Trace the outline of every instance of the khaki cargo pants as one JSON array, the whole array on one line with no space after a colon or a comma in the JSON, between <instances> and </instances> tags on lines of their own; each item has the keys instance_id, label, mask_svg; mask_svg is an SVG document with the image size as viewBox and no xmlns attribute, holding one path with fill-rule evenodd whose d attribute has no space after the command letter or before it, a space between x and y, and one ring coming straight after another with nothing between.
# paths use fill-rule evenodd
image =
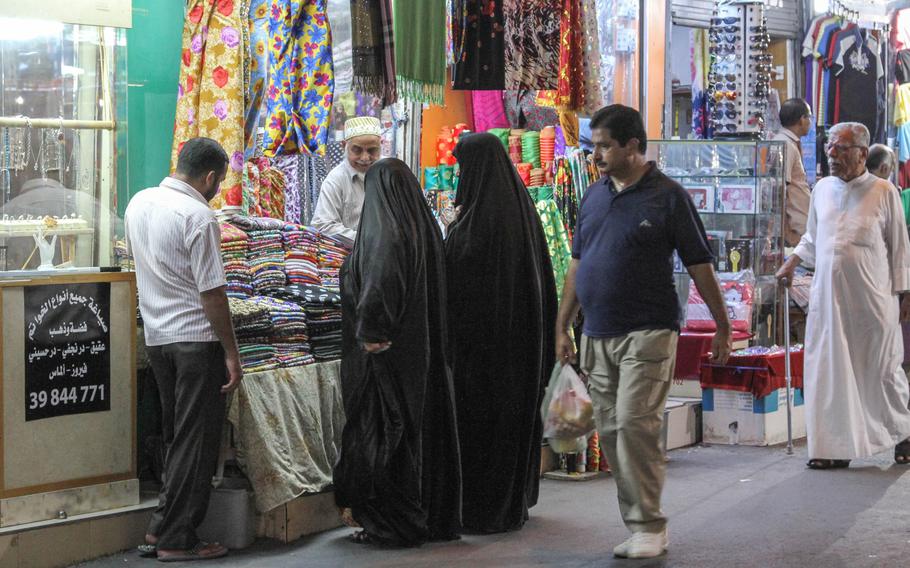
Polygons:
<instances>
[{"instance_id":1,"label":"khaki cargo pants","mask_svg":"<svg viewBox=\"0 0 910 568\"><path fill-rule=\"evenodd\" d=\"M617 337L595 338L583 336L581 344L581 367L589 377L589 390L593 402L600 441L616 481L621 514L626 525L632 532L659 533L666 527L666 518L661 510L660 502L666 470L661 441L663 416L671 379L674 374L678 333L670 330L644 330Z\"/></svg>"}]
</instances>

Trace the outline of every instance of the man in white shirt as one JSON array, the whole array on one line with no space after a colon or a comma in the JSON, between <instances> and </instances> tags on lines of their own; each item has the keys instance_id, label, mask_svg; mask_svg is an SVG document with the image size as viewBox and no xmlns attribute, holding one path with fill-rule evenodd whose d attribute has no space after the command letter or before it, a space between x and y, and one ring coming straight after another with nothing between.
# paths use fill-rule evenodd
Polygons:
<instances>
[{"instance_id":1,"label":"man in white shirt","mask_svg":"<svg viewBox=\"0 0 910 568\"><path fill-rule=\"evenodd\" d=\"M811 109L804 99L794 98L785 101L781 107L779 115L782 127L772 140L785 142L784 173L787 193L785 239L787 246L796 246L805 232L809 208L810 191L803 164L800 138L808 133L812 125Z\"/></svg>"},{"instance_id":2,"label":"man in white shirt","mask_svg":"<svg viewBox=\"0 0 910 568\"><path fill-rule=\"evenodd\" d=\"M206 137L187 140L179 155L175 175L164 179L159 186L143 190L133 197L126 210L125 217L128 244L135 261L141 310L148 353L162 402L162 425L166 454L164 483L146 535L146 551L165 561L210 559L224 556L228 550L219 544L201 542L195 531L204 518L208 507L212 478L216 469L225 410L225 395L237 388L243 376L226 293L226 283L220 251L220 228L207 202L217 194L230 160L220 144Z\"/></svg>"},{"instance_id":3,"label":"man in white shirt","mask_svg":"<svg viewBox=\"0 0 910 568\"><path fill-rule=\"evenodd\" d=\"M381 156L381 125L378 119L370 117L357 117L345 121L344 142L345 159L328 174L322 185L320 194L311 223L313 227L330 236L340 236L352 241L355 239L364 201L364 179L367 171Z\"/></svg>"},{"instance_id":4,"label":"man in white shirt","mask_svg":"<svg viewBox=\"0 0 910 568\"><path fill-rule=\"evenodd\" d=\"M908 464L910 428L910 390L902 369L903 351L900 321L910 320L910 248L900 199L892 184L869 173L865 167L870 138L868 129L860 123L841 123L831 128L826 149L832 175L820 180L813 191L807 229L798 246L776 275L783 280L791 283L795 267L802 263L815 268L806 330L804 375L809 467L815 469L846 468L852 459L864 458L895 447L895 462Z\"/></svg>"}]
</instances>

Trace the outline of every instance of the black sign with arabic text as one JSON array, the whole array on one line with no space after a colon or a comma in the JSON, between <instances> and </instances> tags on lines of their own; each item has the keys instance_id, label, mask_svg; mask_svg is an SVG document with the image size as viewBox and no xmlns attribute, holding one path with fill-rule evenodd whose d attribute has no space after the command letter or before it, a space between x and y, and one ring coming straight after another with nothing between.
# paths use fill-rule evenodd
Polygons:
<instances>
[{"instance_id":1,"label":"black sign with arabic text","mask_svg":"<svg viewBox=\"0 0 910 568\"><path fill-rule=\"evenodd\" d=\"M80 284L28 286L24 289L25 339L25 417L28 421L67 415L110 410L110 283L86 283Z\"/></svg>"}]
</instances>

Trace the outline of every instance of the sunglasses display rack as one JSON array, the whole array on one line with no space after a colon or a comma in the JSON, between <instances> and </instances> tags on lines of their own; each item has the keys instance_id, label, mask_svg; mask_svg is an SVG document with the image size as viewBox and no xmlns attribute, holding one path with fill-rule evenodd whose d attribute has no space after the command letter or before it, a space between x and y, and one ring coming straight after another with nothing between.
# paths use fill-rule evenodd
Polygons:
<instances>
[{"instance_id":1,"label":"sunglasses display rack","mask_svg":"<svg viewBox=\"0 0 910 568\"><path fill-rule=\"evenodd\" d=\"M771 57L768 51L770 43L762 2L724 2L719 3L711 20L709 33L710 45L709 95L711 106L710 116L714 138L762 138L765 131L765 113L767 109L770 80Z\"/></svg>"}]
</instances>

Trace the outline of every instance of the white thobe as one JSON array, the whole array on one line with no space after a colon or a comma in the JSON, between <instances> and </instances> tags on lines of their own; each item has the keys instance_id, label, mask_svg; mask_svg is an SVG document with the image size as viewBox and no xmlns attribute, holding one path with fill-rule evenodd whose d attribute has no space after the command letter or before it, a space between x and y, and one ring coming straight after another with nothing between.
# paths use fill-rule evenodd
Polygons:
<instances>
[{"instance_id":1,"label":"white thobe","mask_svg":"<svg viewBox=\"0 0 910 568\"><path fill-rule=\"evenodd\" d=\"M355 239L365 197L364 186L365 174L356 171L345 157L326 177L321 187L320 193L311 223L313 227L325 234L332 236L340 236L351 240Z\"/></svg>"},{"instance_id":2,"label":"white thobe","mask_svg":"<svg viewBox=\"0 0 910 568\"><path fill-rule=\"evenodd\" d=\"M910 248L899 194L890 183L867 173L849 182L831 176L821 180L812 192L807 230L794 253L816 270L811 290L806 332L804 377L809 458L848 459L867 457L889 449L910 435L909 387L902 369L903 348L899 316L899 293L910 289Z\"/></svg>"}]
</instances>

